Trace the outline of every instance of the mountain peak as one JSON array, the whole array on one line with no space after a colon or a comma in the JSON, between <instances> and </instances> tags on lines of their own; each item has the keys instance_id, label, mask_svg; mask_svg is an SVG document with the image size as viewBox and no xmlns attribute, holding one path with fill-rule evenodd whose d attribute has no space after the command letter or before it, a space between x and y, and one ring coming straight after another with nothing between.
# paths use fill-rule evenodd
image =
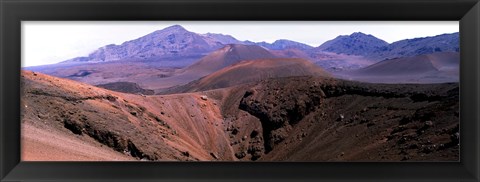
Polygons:
<instances>
[{"instance_id":1,"label":"mountain peak","mask_svg":"<svg viewBox=\"0 0 480 182\"><path fill-rule=\"evenodd\" d=\"M167 36L171 34L177 34L190 33L190 32L180 25L174 25L167 27L163 29L157 30L140 38L140 39L144 38L149 39L154 39L151 37L163 36L167 35ZM133 41L135 41L134 39ZM147 39L146 41L148 41Z\"/></svg>"},{"instance_id":2,"label":"mountain peak","mask_svg":"<svg viewBox=\"0 0 480 182\"><path fill-rule=\"evenodd\" d=\"M346 54L359 55L365 55L369 53L380 49L384 47L389 45L388 43L372 35L361 33L363 32L355 32L350 35L343 35L339 36L332 40L326 42L317 48L323 51L330 52Z\"/></svg>"},{"instance_id":3,"label":"mountain peak","mask_svg":"<svg viewBox=\"0 0 480 182\"><path fill-rule=\"evenodd\" d=\"M372 36L370 34L366 34L361 32L355 32L350 35L351 36Z\"/></svg>"},{"instance_id":4,"label":"mountain peak","mask_svg":"<svg viewBox=\"0 0 480 182\"><path fill-rule=\"evenodd\" d=\"M340 35L338 36L334 39L332 40L339 39L351 39L366 38L370 38L379 39L374 36L370 34L366 34L362 32L354 32L349 35Z\"/></svg>"},{"instance_id":5,"label":"mountain peak","mask_svg":"<svg viewBox=\"0 0 480 182\"><path fill-rule=\"evenodd\" d=\"M237 63L246 60L250 60L272 58L276 58L276 56L271 53L267 50L260 46L255 45L233 44L228 44L223 47L212 52L198 61L194 64L186 68L186 70L196 72L200 71L204 73L202 76L212 73L219 70L223 68Z\"/></svg>"},{"instance_id":6,"label":"mountain peak","mask_svg":"<svg viewBox=\"0 0 480 182\"><path fill-rule=\"evenodd\" d=\"M187 31L185 28L180 25L176 24L178 25L173 25L163 29L165 31Z\"/></svg>"}]
</instances>

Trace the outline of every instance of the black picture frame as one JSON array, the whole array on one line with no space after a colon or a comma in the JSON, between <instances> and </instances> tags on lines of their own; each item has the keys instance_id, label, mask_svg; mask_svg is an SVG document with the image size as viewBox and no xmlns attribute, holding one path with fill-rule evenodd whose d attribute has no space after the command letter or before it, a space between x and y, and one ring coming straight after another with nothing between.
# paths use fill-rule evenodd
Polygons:
<instances>
[{"instance_id":1,"label":"black picture frame","mask_svg":"<svg viewBox=\"0 0 480 182\"><path fill-rule=\"evenodd\" d=\"M480 86L479 82L480 60L480 4L477 0L308 0L166 0L37 0L0 0L0 102L0 181L160 181L164 180L191 181L349 181L480 181L479 122L480 104L479 100ZM20 98L21 22L26 20L188 20L308 20L450 20L460 21L461 62L460 69L460 113L461 153L460 162L384 162L380 163L372 162L353 163L349 162L320 163L274 162L253 163L249 162L20 162Z\"/></svg>"}]
</instances>

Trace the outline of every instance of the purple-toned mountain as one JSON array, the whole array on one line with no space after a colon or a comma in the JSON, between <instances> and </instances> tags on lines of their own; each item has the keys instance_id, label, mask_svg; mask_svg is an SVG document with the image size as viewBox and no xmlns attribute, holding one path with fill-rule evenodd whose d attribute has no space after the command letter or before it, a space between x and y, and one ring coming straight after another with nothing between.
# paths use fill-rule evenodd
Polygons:
<instances>
[{"instance_id":1,"label":"purple-toned mountain","mask_svg":"<svg viewBox=\"0 0 480 182\"><path fill-rule=\"evenodd\" d=\"M349 35L342 35L332 40L328 41L311 51L310 54L321 52L331 52L333 53L362 56L373 61L378 61L395 58L416 56L438 52L459 52L459 33L444 34L435 36L410 39L401 40L390 44L371 35L367 35L360 32Z\"/></svg>"},{"instance_id":2,"label":"purple-toned mountain","mask_svg":"<svg viewBox=\"0 0 480 182\"><path fill-rule=\"evenodd\" d=\"M198 34L187 30L183 27L179 25L175 25L156 31L134 40L127 41L119 45L110 44L98 49L87 56L74 58L63 62L72 63L86 62L90 63L95 62L105 62L125 60L132 61L163 61L178 60L174 58L192 58L192 60L197 60L207 54L228 44L259 45L271 50L292 49L307 50L313 47L297 42L283 39L278 40L271 44L264 42L257 43L249 41L240 41L230 35L220 34L214 33Z\"/></svg>"},{"instance_id":3,"label":"purple-toned mountain","mask_svg":"<svg viewBox=\"0 0 480 182\"><path fill-rule=\"evenodd\" d=\"M324 43L315 49L314 51L321 51L338 53L343 54L357 55L366 56L375 51L386 49L389 44L383 40L382 40L371 35L369 35L359 32L357 32L350 35L342 35L335 38Z\"/></svg>"},{"instance_id":4,"label":"purple-toned mountain","mask_svg":"<svg viewBox=\"0 0 480 182\"><path fill-rule=\"evenodd\" d=\"M390 59L394 58L407 57L420 55L429 54L437 52L459 52L459 33L443 34L435 36L419 38L401 40L393 43L389 45L387 50L379 50L373 53L374 57L379 60Z\"/></svg>"},{"instance_id":5,"label":"purple-toned mountain","mask_svg":"<svg viewBox=\"0 0 480 182\"><path fill-rule=\"evenodd\" d=\"M301 50L303 51L312 49L314 47L305 44L289 40L283 39L279 39L272 43L262 42L255 43L255 44L266 48L272 50L276 50L295 49Z\"/></svg>"},{"instance_id":6,"label":"purple-toned mountain","mask_svg":"<svg viewBox=\"0 0 480 182\"><path fill-rule=\"evenodd\" d=\"M188 31L180 25L174 25L154 32L137 39L125 42L120 45L108 45L100 48L86 57L79 57L66 61L69 62L76 62L80 61L85 62L104 62L122 60L146 60L148 61L174 57L201 57L209 52L222 47L226 38L218 39L221 36L215 35L208 35L204 36Z\"/></svg>"},{"instance_id":7,"label":"purple-toned mountain","mask_svg":"<svg viewBox=\"0 0 480 182\"><path fill-rule=\"evenodd\" d=\"M243 44L243 42L238 40L232 36L230 35L221 34L213 33L206 33L201 35L206 38L210 41L213 42L217 42L217 43L226 45L227 44Z\"/></svg>"}]
</instances>

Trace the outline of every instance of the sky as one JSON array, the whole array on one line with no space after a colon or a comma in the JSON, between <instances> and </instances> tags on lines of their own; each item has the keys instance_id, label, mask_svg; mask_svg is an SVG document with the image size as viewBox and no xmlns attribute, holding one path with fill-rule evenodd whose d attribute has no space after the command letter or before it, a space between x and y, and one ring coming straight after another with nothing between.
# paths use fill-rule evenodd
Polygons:
<instances>
[{"instance_id":1,"label":"sky","mask_svg":"<svg viewBox=\"0 0 480 182\"><path fill-rule=\"evenodd\" d=\"M231 35L241 41L248 40L256 42L264 41L270 43L280 39L287 39L307 44L315 47L340 35L349 35L355 32L361 32L372 35L389 43L404 39L431 36L447 33L459 32L459 21L453 21L337 21L107 21L22 21L22 67L52 64L76 57L85 56L99 48L109 44L120 44L126 41L138 38L155 31L177 24L182 26L189 31L197 33L218 33Z\"/></svg>"}]
</instances>

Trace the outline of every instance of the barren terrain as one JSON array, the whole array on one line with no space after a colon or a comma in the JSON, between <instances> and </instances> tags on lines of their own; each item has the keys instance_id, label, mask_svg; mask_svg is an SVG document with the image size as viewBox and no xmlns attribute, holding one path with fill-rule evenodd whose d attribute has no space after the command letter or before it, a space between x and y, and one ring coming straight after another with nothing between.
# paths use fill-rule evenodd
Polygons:
<instances>
[{"instance_id":1,"label":"barren terrain","mask_svg":"<svg viewBox=\"0 0 480 182\"><path fill-rule=\"evenodd\" d=\"M369 84L339 80L325 77L298 77L276 78L225 88L193 93L147 96L115 92L73 81L22 70L22 134L22 160L140 160L209 161L213 160L230 161L240 160L283 161L453 161L459 160L458 84L391 85L385 84ZM34 141L42 142L42 148L38 152L30 150L40 144ZM51 140L45 140L45 132L53 135Z\"/></svg>"},{"instance_id":2,"label":"barren terrain","mask_svg":"<svg viewBox=\"0 0 480 182\"><path fill-rule=\"evenodd\" d=\"M321 76L326 77L331 75L329 73L305 59L293 58L271 58L269 59L262 59L248 60L237 63L208 75L200 79L191 82L187 84L167 89L160 93L177 93L201 91L223 88L254 82L265 80L271 78L276 78L298 76Z\"/></svg>"}]
</instances>

